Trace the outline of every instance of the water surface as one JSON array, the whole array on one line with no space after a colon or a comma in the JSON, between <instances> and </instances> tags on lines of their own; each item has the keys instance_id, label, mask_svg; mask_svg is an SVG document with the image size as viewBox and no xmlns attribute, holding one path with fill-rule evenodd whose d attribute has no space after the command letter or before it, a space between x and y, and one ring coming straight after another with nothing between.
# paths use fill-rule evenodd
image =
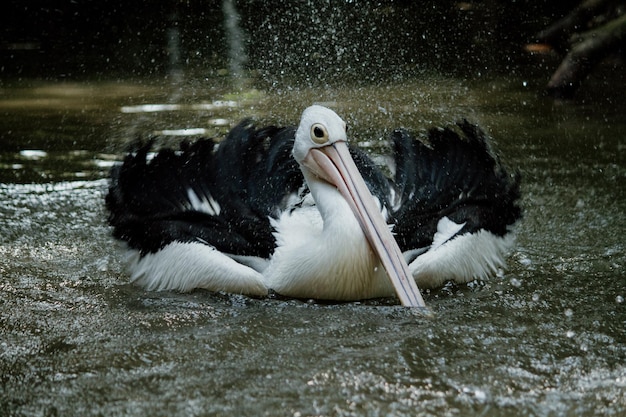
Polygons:
<instances>
[{"instance_id":1,"label":"water surface","mask_svg":"<svg viewBox=\"0 0 626 417\"><path fill-rule=\"evenodd\" d=\"M231 88L223 81L199 78L178 85L167 80L67 83L25 82L1 90L0 227L0 415L266 415L581 416L626 414L626 311L625 247L626 103L601 79L574 102L557 103L536 94L543 80L480 76L470 81L431 75L380 84L314 88ZM403 126L418 131L465 117L480 124L494 136L506 164L522 172L524 219L518 228L518 245L509 257L509 268L491 280L426 292L425 300L435 314L429 318L388 300L328 305L294 300L259 299L197 291L187 294L147 292L128 284L116 243L110 236L103 204L109 169L132 141L154 136L162 146L201 136L219 136L243 117L252 116L265 123L296 124L301 110L313 102L327 103L348 122L350 135L377 156L386 150L386 137L393 128Z\"/></svg>"}]
</instances>

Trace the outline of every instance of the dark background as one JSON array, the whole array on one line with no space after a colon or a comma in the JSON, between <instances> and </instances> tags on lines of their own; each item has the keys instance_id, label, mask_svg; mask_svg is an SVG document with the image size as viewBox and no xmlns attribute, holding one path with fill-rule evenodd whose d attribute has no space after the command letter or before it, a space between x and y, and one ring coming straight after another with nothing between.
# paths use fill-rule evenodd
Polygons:
<instances>
[{"instance_id":1,"label":"dark background","mask_svg":"<svg viewBox=\"0 0 626 417\"><path fill-rule=\"evenodd\" d=\"M533 40L536 33L571 9L576 2L532 1L489 1L467 2L445 1L317 1L313 6L304 1L272 1L248 0L235 2L244 34L247 57L245 68L267 80L296 77L311 81L355 78L376 80L382 77L400 77L430 70L467 76L477 71L514 71L518 64L528 58L522 49L524 44ZM106 78L165 75L174 64L190 72L198 71L206 76L217 74L227 66L227 46L222 1L183 1L139 2L115 0L101 1L50 1L8 0L0 19L0 78L31 77L50 79ZM173 57L172 38L176 49Z\"/></svg>"}]
</instances>

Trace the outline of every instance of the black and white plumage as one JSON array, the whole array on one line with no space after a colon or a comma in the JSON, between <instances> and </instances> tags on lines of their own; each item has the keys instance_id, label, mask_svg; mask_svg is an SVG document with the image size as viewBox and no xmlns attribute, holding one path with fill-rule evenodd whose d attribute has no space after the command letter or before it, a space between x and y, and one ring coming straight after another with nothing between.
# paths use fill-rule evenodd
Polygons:
<instances>
[{"instance_id":1,"label":"black and white plumage","mask_svg":"<svg viewBox=\"0 0 626 417\"><path fill-rule=\"evenodd\" d=\"M182 145L180 150L163 149L150 158L150 145L145 146L114 168L106 201L114 236L127 243L131 280L149 289L188 291L195 288L263 296L271 290L284 296L333 300L355 300L398 295L405 305L424 305L412 279L421 287L438 287L448 280L463 282L492 275L501 265L513 242L512 226L520 217L518 175L509 175L491 149L487 136L477 127L463 121L457 129L432 129L424 141L403 130L394 131L391 138L394 151L393 178L387 178L365 153L347 144L345 124L334 112L319 105L305 109L299 127L256 127L248 120L237 125L219 145L209 139ZM364 181L374 198L357 187ZM345 163L348 175L335 165Z\"/></svg>"}]
</instances>

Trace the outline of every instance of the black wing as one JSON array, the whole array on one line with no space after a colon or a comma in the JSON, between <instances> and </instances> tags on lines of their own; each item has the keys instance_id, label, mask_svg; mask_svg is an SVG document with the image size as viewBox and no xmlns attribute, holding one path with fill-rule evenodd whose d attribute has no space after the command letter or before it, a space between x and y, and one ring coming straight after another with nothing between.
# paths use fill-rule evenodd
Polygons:
<instances>
[{"instance_id":1,"label":"black wing","mask_svg":"<svg viewBox=\"0 0 626 417\"><path fill-rule=\"evenodd\" d=\"M398 244L403 251L428 247L432 242L439 221L444 215L457 224L466 223L457 235L484 229L498 236L504 236L509 228L521 217L521 209L518 202L520 195L520 173L509 174L491 148L488 137L479 127L464 120L458 123L459 132L452 128L430 129L426 141L419 140L405 130L395 130L392 135L396 165L396 171L393 185L396 195L390 211L391 219Z\"/></svg>"},{"instance_id":2,"label":"black wing","mask_svg":"<svg viewBox=\"0 0 626 417\"><path fill-rule=\"evenodd\" d=\"M179 152L168 149L161 150L150 161L148 157L152 144L144 145L136 154L129 154L121 165L113 168L106 204L110 212L109 223L114 227L113 234L143 254L157 251L173 241L206 243L225 253L268 258L274 250L275 242L268 217L281 208L286 196L298 190L303 182L302 174L291 155L295 129L272 127L256 129L247 119L231 130L225 140L218 145L211 140L199 140L191 144L182 144ZM199 200L205 207L198 207Z\"/></svg>"},{"instance_id":3,"label":"black wing","mask_svg":"<svg viewBox=\"0 0 626 417\"><path fill-rule=\"evenodd\" d=\"M258 130L246 119L235 127L219 145L210 140L200 140L190 144L182 144L180 151L162 150L149 160L150 143L134 154L129 154L123 164L112 169L110 189L105 201L110 212L109 222L114 228L113 235L145 254L157 251L173 241L206 243L225 253L268 258L274 250L275 242L269 219L285 208L287 197L301 188L304 182L300 169L291 155L296 128L266 127ZM519 195L519 175L509 175L491 150L487 136L477 127L465 121L459 124L462 136L450 128L429 130L427 143L415 138L404 130L396 130L392 136L395 151L396 173L393 181L387 179L364 152L353 147L349 150L372 192L387 208L400 247L403 251L430 246L439 219L445 216L458 223L466 223L459 234L485 229L501 237L522 214L517 202ZM199 210L189 196L190 190L208 209Z\"/></svg>"}]
</instances>

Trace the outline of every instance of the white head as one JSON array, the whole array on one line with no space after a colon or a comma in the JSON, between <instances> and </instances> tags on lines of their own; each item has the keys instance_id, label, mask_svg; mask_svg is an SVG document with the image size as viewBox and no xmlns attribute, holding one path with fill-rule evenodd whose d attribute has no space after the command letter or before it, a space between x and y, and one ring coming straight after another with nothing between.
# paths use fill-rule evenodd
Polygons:
<instances>
[{"instance_id":1,"label":"white head","mask_svg":"<svg viewBox=\"0 0 626 417\"><path fill-rule=\"evenodd\" d=\"M325 107L318 105L313 105L304 110L300 123L295 135L295 141L293 151L293 155L296 161L301 165L311 149L316 148L321 148L339 141L347 141L346 130L346 123L333 111Z\"/></svg>"}]
</instances>

